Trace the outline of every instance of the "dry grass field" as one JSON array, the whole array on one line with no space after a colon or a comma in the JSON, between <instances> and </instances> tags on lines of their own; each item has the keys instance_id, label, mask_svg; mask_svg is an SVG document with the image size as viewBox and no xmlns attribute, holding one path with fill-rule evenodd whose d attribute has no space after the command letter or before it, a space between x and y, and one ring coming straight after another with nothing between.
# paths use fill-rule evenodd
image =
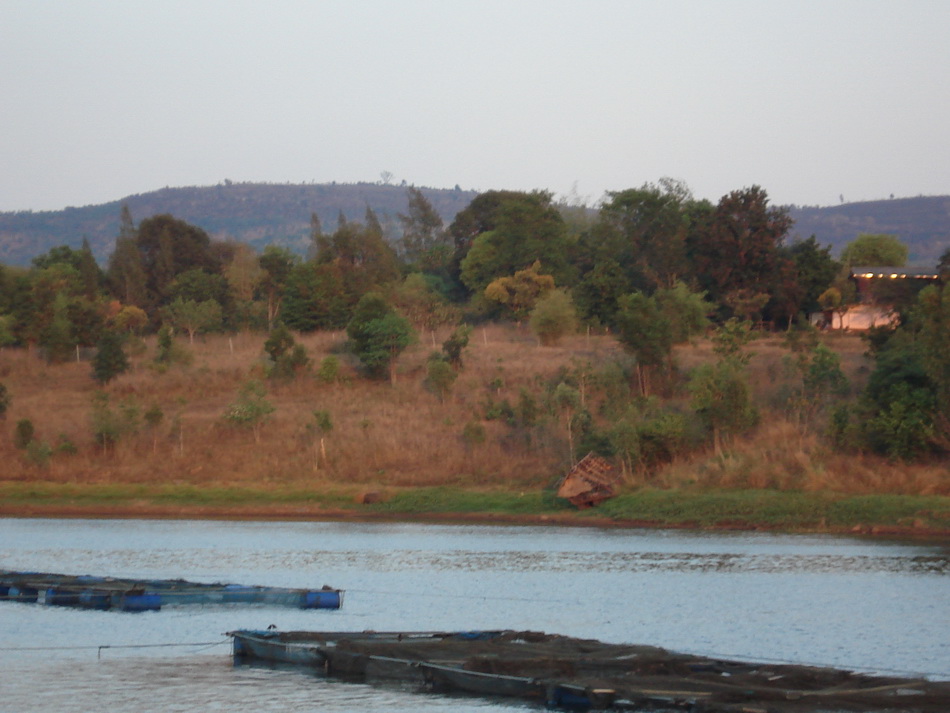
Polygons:
<instances>
[{"instance_id":1,"label":"dry grass field","mask_svg":"<svg viewBox=\"0 0 950 713\"><path fill-rule=\"evenodd\" d=\"M523 392L531 394L544 414L545 395L569 369L596 373L625 356L612 336L575 335L556 347L541 347L528 332L508 325L490 325L473 330L462 373L444 400L425 386L426 358L449 333L426 334L399 358L396 383L368 381L358 375L355 362L343 350L345 334L325 333L297 336L312 361L312 370L285 384L265 380L262 358L263 335L210 336L182 346L192 354L192 362L159 371L153 366L154 337L133 360L133 368L103 389L114 412L121 413L127 431L106 450L95 441L91 406L97 390L88 361L50 366L26 351L7 349L0 353L0 377L12 398L0 439L1 481L107 484L111 483L294 490L361 490L440 485L533 492L553 484L570 464L571 456L561 414L551 410L532 429L514 428L501 419L484 420L487 403L517 403ZM950 494L946 464L896 465L875 457L835 452L820 435L821 425L790 419L781 406L782 392L797 379L781 336L765 336L751 344L750 377L762 417L756 431L732 442L720 456L703 448L682 455L655 472L626 472L628 486L758 488L853 493ZM274 412L258 432L228 424L223 416L244 383L256 379L265 383ZM859 338L833 336L830 340L855 390L861 385L869 370ZM37 440L53 449L49 457L15 448L15 424L24 418L33 422ZM702 341L677 350L677 365L682 372L714 357L709 342ZM327 384L315 375L321 361L332 354L340 361L339 379ZM333 429L324 434L316 428L315 410L329 413ZM603 398L592 382L586 397L594 414ZM158 406L162 420L150 428L143 415ZM686 395L673 395L685 405Z\"/></svg>"}]
</instances>

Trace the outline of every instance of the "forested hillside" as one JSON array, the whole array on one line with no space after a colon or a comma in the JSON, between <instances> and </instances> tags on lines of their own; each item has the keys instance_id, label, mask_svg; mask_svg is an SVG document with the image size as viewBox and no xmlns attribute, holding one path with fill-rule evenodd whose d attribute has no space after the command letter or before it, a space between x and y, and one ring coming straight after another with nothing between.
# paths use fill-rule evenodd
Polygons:
<instances>
[{"instance_id":1,"label":"forested hillside","mask_svg":"<svg viewBox=\"0 0 950 713\"><path fill-rule=\"evenodd\" d=\"M225 183L214 186L170 188L130 196L100 205L68 208L58 211L0 213L0 263L23 266L52 247L63 245L78 248L86 237L97 260L103 265L114 249L122 205L128 205L135 222L165 212L198 226L215 238L249 243L260 251L266 244L276 244L303 254L309 241L311 214L316 213L325 229L335 230L341 212L349 220L363 220L367 206L373 209L389 239L400 236L397 215L407 210L407 187L374 183L340 184L295 184ZM950 195L849 203L831 207L790 206L789 214L795 223L788 237L806 239L814 234L819 245L833 245L833 255L860 233L892 233L910 248L909 264L932 267L950 242ZM423 193L447 224L475 197L476 191L453 189L422 188Z\"/></svg>"},{"instance_id":2,"label":"forested hillside","mask_svg":"<svg viewBox=\"0 0 950 713\"><path fill-rule=\"evenodd\" d=\"M24 211L0 213L0 262L9 265L28 265L33 258L56 246L67 245L77 249L86 237L99 263L104 264L114 249L119 230L121 207L126 204L136 222L154 215L167 213L200 227L215 239L230 239L250 244L259 250L271 243L305 253L311 229L311 216L315 213L325 228L335 229L341 212L348 220L363 220L367 206L373 209L389 238L398 236L397 215L407 210L407 187L369 183L345 184L277 184L224 182L215 186L171 188L126 197L106 204L39 212ZM475 197L475 191L421 188L422 192L447 223Z\"/></svg>"},{"instance_id":3,"label":"forested hillside","mask_svg":"<svg viewBox=\"0 0 950 713\"><path fill-rule=\"evenodd\" d=\"M796 223L791 233L805 239L814 234L821 245L833 245L833 251L836 255L841 248L861 233L896 235L909 249L908 265L932 267L950 244L950 196L921 197L849 203L831 207L791 207L789 213Z\"/></svg>"}]
</instances>

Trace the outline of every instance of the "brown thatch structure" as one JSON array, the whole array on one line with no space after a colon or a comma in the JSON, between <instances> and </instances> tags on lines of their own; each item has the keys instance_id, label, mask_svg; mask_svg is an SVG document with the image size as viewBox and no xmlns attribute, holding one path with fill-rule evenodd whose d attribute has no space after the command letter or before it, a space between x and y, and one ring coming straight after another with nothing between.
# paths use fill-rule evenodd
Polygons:
<instances>
[{"instance_id":1,"label":"brown thatch structure","mask_svg":"<svg viewBox=\"0 0 950 713\"><path fill-rule=\"evenodd\" d=\"M591 452L581 459L561 481L557 491L557 496L568 500L577 507L581 509L591 507L616 495L617 476L612 475L613 467L609 462Z\"/></svg>"}]
</instances>

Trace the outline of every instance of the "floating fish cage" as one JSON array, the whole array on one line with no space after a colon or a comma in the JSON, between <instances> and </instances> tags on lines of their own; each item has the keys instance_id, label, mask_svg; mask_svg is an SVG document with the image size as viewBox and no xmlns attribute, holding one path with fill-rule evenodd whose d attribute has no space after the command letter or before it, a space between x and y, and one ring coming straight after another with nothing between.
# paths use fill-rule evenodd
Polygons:
<instances>
[{"instance_id":1,"label":"floating fish cage","mask_svg":"<svg viewBox=\"0 0 950 713\"><path fill-rule=\"evenodd\" d=\"M513 697L556 708L573 709L723 713L826 713L839 711L945 713L950 709L950 682L868 675L832 668L787 664L732 661L669 651L658 647L609 643L534 632L502 631L446 632L321 632L261 630L230 631L235 664L259 662L293 664L312 672L358 682L397 682L418 691Z\"/></svg>"},{"instance_id":2,"label":"floating fish cage","mask_svg":"<svg viewBox=\"0 0 950 713\"><path fill-rule=\"evenodd\" d=\"M339 609L342 605L344 591L324 585L321 589L301 589L218 583L201 583L182 580L136 579L30 572L0 571L0 601L9 601L102 610L116 610L132 612L156 611L167 605L254 604L312 609Z\"/></svg>"}]
</instances>

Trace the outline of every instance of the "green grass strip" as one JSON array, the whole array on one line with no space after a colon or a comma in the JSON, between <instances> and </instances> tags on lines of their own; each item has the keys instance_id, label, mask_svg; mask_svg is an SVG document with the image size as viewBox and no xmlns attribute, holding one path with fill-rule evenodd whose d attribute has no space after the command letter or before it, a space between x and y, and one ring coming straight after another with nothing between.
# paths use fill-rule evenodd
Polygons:
<instances>
[{"instance_id":1,"label":"green grass strip","mask_svg":"<svg viewBox=\"0 0 950 713\"><path fill-rule=\"evenodd\" d=\"M893 527L950 531L950 497L938 496L883 495L852 496L830 493L811 493L769 490L665 490L646 488L626 492L591 509L578 511L549 491L504 492L467 490L454 487L415 488L384 492L384 501L365 505L356 504L354 488L327 489L216 487L185 485L152 486L128 484L81 485L77 484L0 482L0 502L10 506L57 507L80 506L93 509L100 505L105 517L110 509L141 504L159 506L222 508L291 505L305 505L336 510L402 516L444 514L531 516L555 514L585 520L600 518L662 526L768 528L793 531Z\"/></svg>"}]
</instances>

